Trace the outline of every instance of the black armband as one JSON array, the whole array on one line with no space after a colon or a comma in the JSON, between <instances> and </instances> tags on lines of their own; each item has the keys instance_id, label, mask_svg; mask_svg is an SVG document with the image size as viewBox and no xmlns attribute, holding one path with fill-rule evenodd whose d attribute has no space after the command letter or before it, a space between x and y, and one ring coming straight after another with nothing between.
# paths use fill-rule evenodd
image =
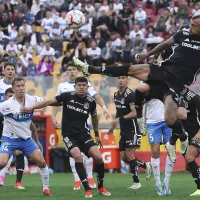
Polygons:
<instances>
[{"instance_id":1,"label":"black armband","mask_svg":"<svg viewBox=\"0 0 200 200\"><path fill-rule=\"evenodd\" d=\"M95 137L99 137L99 133L98 130L93 132L96 134L95 135Z\"/></svg>"}]
</instances>

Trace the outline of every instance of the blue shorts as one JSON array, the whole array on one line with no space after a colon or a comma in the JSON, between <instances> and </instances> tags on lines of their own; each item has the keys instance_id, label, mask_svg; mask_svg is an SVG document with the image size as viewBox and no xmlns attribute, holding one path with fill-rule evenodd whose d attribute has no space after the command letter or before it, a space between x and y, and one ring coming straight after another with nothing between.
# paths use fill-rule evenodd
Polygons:
<instances>
[{"instance_id":1,"label":"blue shorts","mask_svg":"<svg viewBox=\"0 0 200 200\"><path fill-rule=\"evenodd\" d=\"M26 140L22 139L23 138L12 139L8 137L2 136L2 140L0 149L0 153L6 153L10 155L10 156L13 155L14 150L19 150L23 152L26 157L27 157L34 151L38 149L38 147L36 143L30 138Z\"/></svg>"},{"instance_id":2,"label":"blue shorts","mask_svg":"<svg viewBox=\"0 0 200 200\"><path fill-rule=\"evenodd\" d=\"M170 140L172 133L172 129L170 129L164 121L162 122L156 123L152 123L154 124L147 123L147 130L149 142L150 144L159 143L164 144Z\"/></svg>"}]
</instances>

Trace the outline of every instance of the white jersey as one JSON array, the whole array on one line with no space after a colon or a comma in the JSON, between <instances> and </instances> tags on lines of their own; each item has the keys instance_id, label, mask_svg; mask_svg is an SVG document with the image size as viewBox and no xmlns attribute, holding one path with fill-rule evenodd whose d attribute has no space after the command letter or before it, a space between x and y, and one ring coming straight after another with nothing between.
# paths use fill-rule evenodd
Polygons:
<instances>
[{"instance_id":1,"label":"white jersey","mask_svg":"<svg viewBox=\"0 0 200 200\"><path fill-rule=\"evenodd\" d=\"M149 101L146 104L146 123L158 123L164 121L164 116L165 108L164 103L157 99L153 99Z\"/></svg>"},{"instance_id":2,"label":"white jersey","mask_svg":"<svg viewBox=\"0 0 200 200\"><path fill-rule=\"evenodd\" d=\"M33 111L26 113L20 113L20 109L22 106L16 99L14 96L13 96L6 101L0 104L0 114L4 116L4 121L3 134L1 135L11 138L22 138L26 140L26 139L31 138L32 133L30 129L30 126L32 121ZM33 106L34 105L39 102L45 100L42 98L25 94L25 101L23 106L27 107Z\"/></svg>"},{"instance_id":3,"label":"white jersey","mask_svg":"<svg viewBox=\"0 0 200 200\"><path fill-rule=\"evenodd\" d=\"M8 88L12 87L12 84L7 82L6 81L4 78L0 80L0 105L3 101L4 103L5 98L4 100L5 96L5 92Z\"/></svg>"}]
</instances>

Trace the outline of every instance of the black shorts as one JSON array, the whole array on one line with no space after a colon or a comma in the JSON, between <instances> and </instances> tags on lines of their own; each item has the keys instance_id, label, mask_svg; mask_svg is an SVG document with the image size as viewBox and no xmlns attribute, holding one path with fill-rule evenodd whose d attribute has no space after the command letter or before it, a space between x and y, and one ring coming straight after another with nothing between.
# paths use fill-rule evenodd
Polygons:
<instances>
[{"instance_id":1,"label":"black shorts","mask_svg":"<svg viewBox=\"0 0 200 200\"><path fill-rule=\"evenodd\" d=\"M139 133L135 133L134 131L124 132L121 131L120 136L119 147L120 151L125 151L125 149L130 148L136 148L136 149L140 148L141 140L141 134Z\"/></svg>"},{"instance_id":2,"label":"black shorts","mask_svg":"<svg viewBox=\"0 0 200 200\"><path fill-rule=\"evenodd\" d=\"M4 119L1 115L0 117L0 145L1 143L1 139L3 132L3 123Z\"/></svg>"},{"instance_id":3,"label":"black shorts","mask_svg":"<svg viewBox=\"0 0 200 200\"><path fill-rule=\"evenodd\" d=\"M96 146L96 144L91 136L92 135L86 134L82 134L84 135L76 136L63 136L63 142L65 146L67 152L70 154L71 149L75 148L73 147L78 147L82 153L83 152L86 156L88 156L88 152L91 147Z\"/></svg>"},{"instance_id":4,"label":"black shorts","mask_svg":"<svg viewBox=\"0 0 200 200\"><path fill-rule=\"evenodd\" d=\"M155 65L151 64L150 67L150 71L147 82L146 80L145 82L150 86L150 91L147 99L151 99L154 98L164 101L165 97L169 95L172 95L172 97L175 103L179 106L180 102L183 90L184 90L184 85L180 84L176 77L171 74L171 73L167 71L162 67L157 66L159 65Z\"/></svg>"}]
</instances>

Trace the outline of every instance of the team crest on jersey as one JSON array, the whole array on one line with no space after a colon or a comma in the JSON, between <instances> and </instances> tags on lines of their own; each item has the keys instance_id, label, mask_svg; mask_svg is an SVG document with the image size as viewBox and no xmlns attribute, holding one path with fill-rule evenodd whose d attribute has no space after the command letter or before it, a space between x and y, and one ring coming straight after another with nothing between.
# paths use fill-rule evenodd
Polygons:
<instances>
[{"instance_id":1,"label":"team crest on jersey","mask_svg":"<svg viewBox=\"0 0 200 200\"><path fill-rule=\"evenodd\" d=\"M84 105L84 108L87 109L89 108L89 103L86 102Z\"/></svg>"},{"instance_id":2,"label":"team crest on jersey","mask_svg":"<svg viewBox=\"0 0 200 200\"><path fill-rule=\"evenodd\" d=\"M69 101L72 103L74 103L74 100Z\"/></svg>"},{"instance_id":3,"label":"team crest on jersey","mask_svg":"<svg viewBox=\"0 0 200 200\"><path fill-rule=\"evenodd\" d=\"M124 104L125 103L125 99L123 97L121 100L121 104Z\"/></svg>"}]
</instances>

